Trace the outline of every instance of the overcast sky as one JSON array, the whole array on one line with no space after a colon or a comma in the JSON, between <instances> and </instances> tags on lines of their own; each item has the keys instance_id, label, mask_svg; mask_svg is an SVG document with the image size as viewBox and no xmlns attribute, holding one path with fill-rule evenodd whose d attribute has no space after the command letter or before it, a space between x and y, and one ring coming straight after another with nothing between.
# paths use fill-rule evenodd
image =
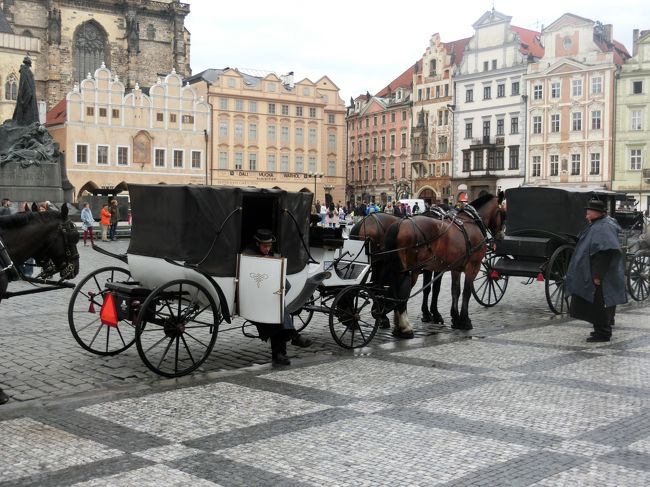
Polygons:
<instances>
[{"instance_id":1,"label":"overcast sky","mask_svg":"<svg viewBox=\"0 0 650 487\"><path fill-rule=\"evenodd\" d=\"M191 67L194 74L208 68L235 67L271 71L281 75L294 70L296 82L306 77L315 82L325 74L339 87L341 96L347 105L350 98L366 92L376 93L422 56L433 33L439 32L444 42L471 36L473 32L471 25L493 6L492 0L454 0L446 2L399 2L380 0L331 0L319 3L308 0L286 0L279 2L264 0L247 0L242 3L210 0L184 0L190 3L190 13L185 23L191 34ZM494 0L494 9L512 17L512 25L537 30L551 23L564 13L569 12L607 24L613 24L614 38L625 44L631 54L633 28L650 29L650 0L619 0L615 2L592 0L545 0L541 2L505 0Z\"/></svg>"}]
</instances>

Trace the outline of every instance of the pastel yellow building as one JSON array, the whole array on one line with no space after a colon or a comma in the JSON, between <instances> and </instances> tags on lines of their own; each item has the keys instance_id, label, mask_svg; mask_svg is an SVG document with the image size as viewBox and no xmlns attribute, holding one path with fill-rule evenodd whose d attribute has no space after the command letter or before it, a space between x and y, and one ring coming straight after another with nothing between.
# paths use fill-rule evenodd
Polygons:
<instances>
[{"instance_id":1,"label":"pastel yellow building","mask_svg":"<svg viewBox=\"0 0 650 487\"><path fill-rule=\"evenodd\" d=\"M159 79L147 91L137 86L126 95L123 83L105 67L95 70L94 76L85 79L47 114L47 128L64 153L68 178L75 188L76 200L86 191L96 193L98 189L111 190L126 190L129 183L205 184L208 180L206 159L210 130L210 106L190 85L183 86L181 77L173 71L163 79Z\"/></svg>"},{"instance_id":2,"label":"pastel yellow building","mask_svg":"<svg viewBox=\"0 0 650 487\"><path fill-rule=\"evenodd\" d=\"M280 77L272 73L258 75L230 68L206 70L186 80L212 107L212 133L209 162L210 184L270 188L275 187L291 191L309 190L315 193L315 200L345 203L345 106L339 95L339 88L325 75L315 82L305 79L293 84L293 73Z\"/></svg>"}]
</instances>

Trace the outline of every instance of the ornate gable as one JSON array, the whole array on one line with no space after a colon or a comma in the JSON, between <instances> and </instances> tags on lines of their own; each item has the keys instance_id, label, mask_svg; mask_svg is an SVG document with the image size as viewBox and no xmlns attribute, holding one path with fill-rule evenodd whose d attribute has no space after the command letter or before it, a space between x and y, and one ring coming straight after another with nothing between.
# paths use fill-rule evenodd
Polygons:
<instances>
[{"instance_id":1,"label":"ornate gable","mask_svg":"<svg viewBox=\"0 0 650 487\"><path fill-rule=\"evenodd\" d=\"M471 26L475 29L486 26L501 23L509 23L513 17L503 14L493 9L486 12Z\"/></svg>"}]
</instances>

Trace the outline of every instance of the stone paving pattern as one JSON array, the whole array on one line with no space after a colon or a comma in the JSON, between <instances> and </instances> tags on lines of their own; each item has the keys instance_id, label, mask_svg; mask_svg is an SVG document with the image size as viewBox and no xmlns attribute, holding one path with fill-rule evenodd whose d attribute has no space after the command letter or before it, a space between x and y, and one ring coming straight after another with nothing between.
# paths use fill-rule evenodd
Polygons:
<instances>
[{"instance_id":1,"label":"stone paving pattern","mask_svg":"<svg viewBox=\"0 0 650 487\"><path fill-rule=\"evenodd\" d=\"M27 298L15 298L0 304L0 337L3 353L0 382L13 398L0 409L0 486L243 486L262 485L303 486L488 485L593 486L650 485L650 324L647 306L632 304L620 307L612 343L585 343L590 328L586 323L550 316L540 285L525 286L513 278L502 302L487 310L470 303L475 329L468 333L419 322L419 298L408 305L416 330L416 339L398 342L382 330L367 349L351 353L339 349L329 335L325 317L317 316L304 333L316 341L311 349L290 348L291 368L270 366L268 344L245 338L236 330L220 334L212 356L197 374L175 380L158 378L142 365L134 348L114 357L99 357L83 351L68 332L66 313L70 291L58 291ZM82 276L94 268L114 263L82 246ZM107 244L123 252L127 242ZM440 308L448 315L447 297Z\"/></svg>"}]
</instances>

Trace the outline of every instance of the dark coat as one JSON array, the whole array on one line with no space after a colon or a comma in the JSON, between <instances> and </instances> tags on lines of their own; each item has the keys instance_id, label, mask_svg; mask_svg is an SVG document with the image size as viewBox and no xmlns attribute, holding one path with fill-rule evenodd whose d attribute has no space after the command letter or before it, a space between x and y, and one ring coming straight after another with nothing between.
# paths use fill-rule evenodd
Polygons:
<instances>
[{"instance_id":1,"label":"dark coat","mask_svg":"<svg viewBox=\"0 0 650 487\"><path fill-rule=\"evenodd\" d=\"M566 290L568 295L576 295L593 304L596 290L593 280L594 276L600 274L605 308L628 302L625 287L624 256L620 250L618 235L621 229L617 222L611 217L605 216L593 221L580 235L570 263L566 278Z\"/></svg>"}]
</instances>

